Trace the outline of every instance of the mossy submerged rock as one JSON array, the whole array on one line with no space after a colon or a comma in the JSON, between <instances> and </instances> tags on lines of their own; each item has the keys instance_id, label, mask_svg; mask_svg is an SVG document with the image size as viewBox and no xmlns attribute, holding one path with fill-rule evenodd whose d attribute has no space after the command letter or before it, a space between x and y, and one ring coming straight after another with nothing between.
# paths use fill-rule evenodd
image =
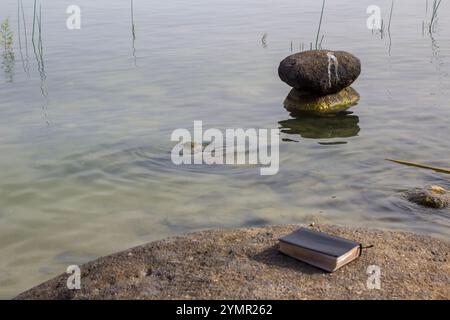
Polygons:
<instances>
[{"instance_id":1,"label":"mossy submerged rock","mask_svg":"<svg viewBox=\"0 0 450 320\"><path fill-rule=\"evenodd\" d=\"M447 190L439 186L430 186L430 187L414 189L414 190L407 192L406 196L408 200L419 205L430 208L438 209L442 209L448 207L450 203L450 192Z\"/></svg>"},{"instance_id":2,"label":"mossy submerged rock","mask_svg":"<svg viewBox=\"0 0 450 320\"><path fill-rule=\"evenodd\" d=\"M357 91L350 87L347 87L337 93L323 96L320 96L296 89L292 89L284 101L284 107L290 112L294 114L299 114L306 113L320 115L335 114L344 111L357 104L360 98L360 96Z\"/></svg>"},{"instance_id":3,"label":"mossy submerged rock","mask_svg":"<svg viewBox=\"0 0 450 320\"><path fill-rule=\"evenodd\" d=\"M324 95L336 93L349 86L357 79L361 72L361 63L359 59L350 53L342 51L318 50L311 50L298 53L288 56L280 63L278 71L280 79L292 87L304 91L315 93L318 95Z\"/></svg>"}]
</instances>

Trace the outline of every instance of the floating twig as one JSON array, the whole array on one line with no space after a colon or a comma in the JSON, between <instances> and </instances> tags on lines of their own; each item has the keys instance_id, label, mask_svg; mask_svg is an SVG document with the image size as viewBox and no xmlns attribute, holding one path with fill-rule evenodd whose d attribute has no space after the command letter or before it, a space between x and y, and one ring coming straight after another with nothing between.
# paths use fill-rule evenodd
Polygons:
<instances>
[{"instance_id":1,"label":"floating twig","mask_svg":"<svg viewBox=\"0 0 450 320\"><path fill-rule=\"evenodd\" d=\"M431 170L441 173L450 174L450 168L444 168L436 167L428 165L411 162L407 161L391 159L387 159L385 160L393 162L395 163L404 165L414 167Z\"/></svg>"},{"instance_id":2,"label":"floating twig","mask_svg":"<svg viewBox=\"0 0 450 320\"><path fill-rule=\"evenodd\" d=\"M266 48L267 46L267 33L264 33L261 39L261 41L263 48Z\"/></svg>"}]
</instances>

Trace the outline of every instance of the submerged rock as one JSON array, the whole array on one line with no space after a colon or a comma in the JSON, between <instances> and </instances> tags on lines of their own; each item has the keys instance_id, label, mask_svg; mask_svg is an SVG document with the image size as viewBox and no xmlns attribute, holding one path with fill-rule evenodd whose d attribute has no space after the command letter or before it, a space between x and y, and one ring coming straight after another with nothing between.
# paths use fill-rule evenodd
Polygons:
<instances>
[{"instance_id":1,"label":"submerged rock","mask_svg":"<svg viewBox=\"0 0 450 320\"><path fill-rule=\"evenodd\" d=\"M360 98L358 92L351 87L347 87L337 93L322 96L295 89L292 89L284 101L284 107L290 112L294 114L308 113L318 115L335 114L344 111L357 104Z\"/></svg>"},{"instance_id":2,"label":"submerged rock","mask_svg":"<svg viewBox=\"0 0 450 320\"><path fill-rule=\"evenodd\" d=\"M192 141L191 141L183 144L183 153L192 154L193 154L204 151L203 150L203 145L199 143Z\"/></svg>"},{"instance_id":3,"label":"submerged rock","mask_svg":"<svg viewBox=\"0 0 450 320\"><path fill-rule=\"evenodd\" d=\"M448 207L450 203L450 192L447 190L439 186L431 186L424 188L420 188L407 192L406 196L408 200L419 205L430 208L441 209Z\"/></svg>"},{"instance_id":4,"label":"submerged rock","mask_svg":"<svg viewBox=\"0 0 450 320\"><path fill-rule=\"evenodd\" d=\"M318 95L326 95L336 93L349 86L356 80L361 71L361 64L359 59L351 54L343 51L315 50L311 50L291 55L286 58L280 63L278 71L281 80L294 88L304 91L316 93Z\"/></svg>"},{"instance_id":5,"label":"submerged rock","mask_svg":"<svg viewBox=\"0 0 450 320\"><path fill-rule=\"evenodd\" d=\"M203 152L205 148L210 144L208 143L198 143L194 141L190 141L185 143L184 142L183 147L182 154L194 154Z\"/></svg>"}]
</instances>

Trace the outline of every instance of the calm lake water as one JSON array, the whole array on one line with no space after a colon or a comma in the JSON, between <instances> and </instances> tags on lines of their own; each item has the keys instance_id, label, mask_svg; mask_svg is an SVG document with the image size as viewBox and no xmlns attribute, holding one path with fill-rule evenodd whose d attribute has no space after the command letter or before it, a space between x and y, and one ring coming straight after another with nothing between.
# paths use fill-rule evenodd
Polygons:
<instances>
[{"instance_id":1,"label":"calm lake water","mask_svg":"<svg viewBox=\"0 0 450 320\"><path fill-rule=\"evenodd\" d=\"M20 47L18 36L17 1L1 0L0 21L8 17L14 36L13 52L16 63L3 57L0 76L0 298L9 298L66 270L69 264L80 264L95 258L163 237L201 229L243 227L270 224L325 222L410 231L450 239L450 210L431 211L408 203L400 196L404 190L431 184L450 187L449 176L389 163L384 158L395 158L449 167L450 133L450 3L443 1L434 33L422 32L422 23L429 20L431 7L426 18L426 0L395 0L389 38L386 27L384 38L366 28L366 8L373 3L379 5L386 26L392 1L327 1L322 26L324 48L350 51L362 60L363 72L353 87L360 93L362 99L351 115L335 118L292 118L281 105L291 89L279 80L277 70L279 62L294 51L315 41L322 2L313 0L252 0L134 1L135 41L132 36L130 1L42 1L42 54L35 55L31 41L33 1L23 0L27 31L27 45L22 24ZM280 172L273 176L259 176L259 168L246 166L174 166L170 158L172 130L179 128L192 130L193 120L202 120L205 128L281 128ZM71 3L81 6L81 30L68 30L66 9Z\"/></svg>"}]
</instances>

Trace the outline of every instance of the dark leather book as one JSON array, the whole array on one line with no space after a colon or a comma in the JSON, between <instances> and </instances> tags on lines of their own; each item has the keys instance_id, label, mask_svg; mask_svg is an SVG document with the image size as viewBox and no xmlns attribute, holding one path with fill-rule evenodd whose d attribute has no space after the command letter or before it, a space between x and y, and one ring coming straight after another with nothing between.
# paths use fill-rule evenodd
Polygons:
<instances>
[{"instance_id":1,"label":"dark leather book","mask_svg":"<svg viewBox=\"0 0 450 320\"><path fill-rule=\"evenodd\" d=\"M329 272L333 272L348 263L359 257L361 252L361 244L357 242L313 230L301 228L292 233L279 239L280 241L280 251L285 254L297 259Z\"/></svg>"}]
</instances>

